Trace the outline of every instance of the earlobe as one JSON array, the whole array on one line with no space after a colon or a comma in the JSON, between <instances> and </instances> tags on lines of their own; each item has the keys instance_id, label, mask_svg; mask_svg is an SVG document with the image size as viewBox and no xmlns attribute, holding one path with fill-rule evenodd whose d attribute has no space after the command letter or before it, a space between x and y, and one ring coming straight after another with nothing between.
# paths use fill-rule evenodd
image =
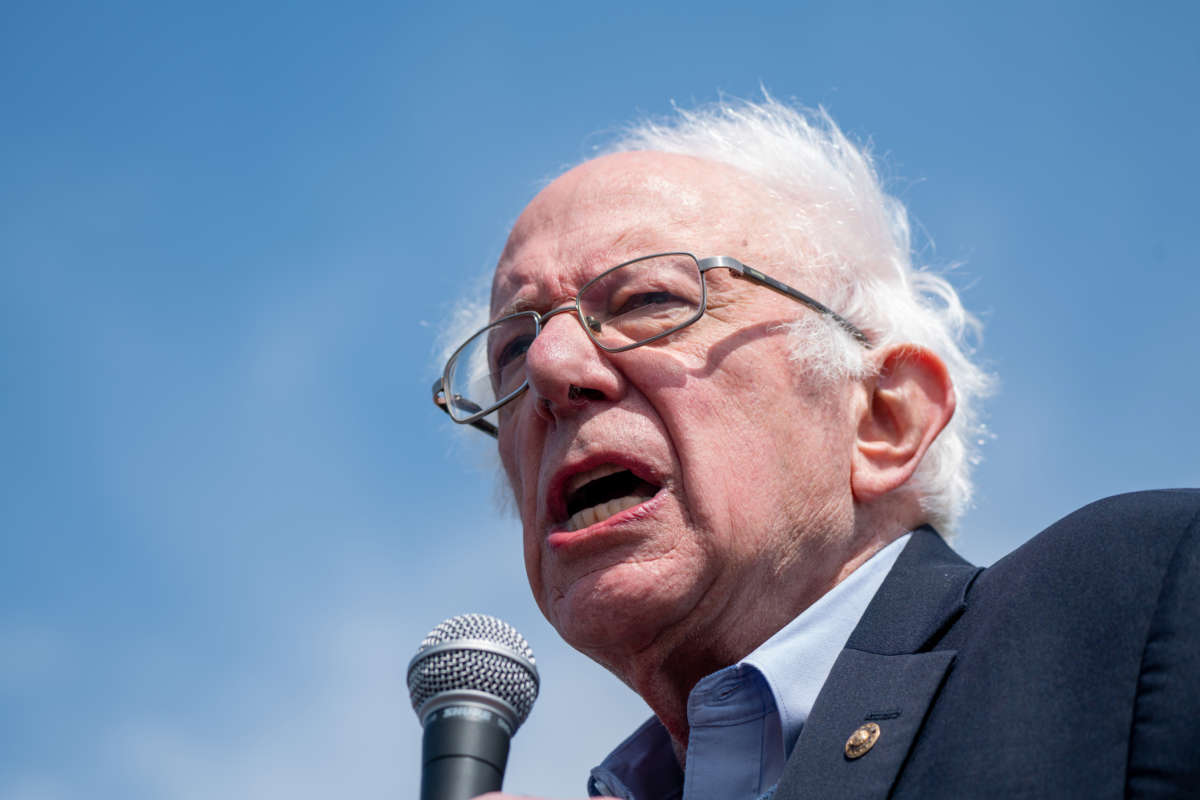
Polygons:
<instances>
[{"instance_id":1,"label":"earlobe","mask_svg":"<svg viewBox=\"0 0 1200 800\"><path fill-rule=\"evenodd\" d=\"M938 356L927 349L916 345L907 344L890 347L882 353L879 374L864 384L866 394L859 422L852 461L851 486L856 502L868 502L903 486L915 472L930 445L952 417L955 406L955 393L945 365Z\"/></svg>"}]
</instances>

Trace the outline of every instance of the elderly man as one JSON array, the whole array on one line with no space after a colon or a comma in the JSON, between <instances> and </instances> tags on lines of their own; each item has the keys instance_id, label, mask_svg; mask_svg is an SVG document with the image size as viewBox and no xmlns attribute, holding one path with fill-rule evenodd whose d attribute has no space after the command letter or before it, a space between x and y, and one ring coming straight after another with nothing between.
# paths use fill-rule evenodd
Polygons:
<instances>
[{"instance_id":1,"label":"elderly man","mask_svg":"<svg viewBox=\"0 0 1200 800\"><path fill-rule=\"evenodd\" d=\"M904 208L882 193L870 161L827 120L768 101L685 113L675 125L637 129L610 153L566 172L532 200L514 227L494 275L489 324L455 352L434 395L451 416L495 435L523 524L527 576L541 611L566 641L613 672L646 700L655 715L592 771L590 792L625 798L760 798L1183 795L1200 789L1200 497L1192 491L1113 498L1073 514L988 570L971 567L943 543L968 499L975 403L988 382L958 342L969 319L948 283L912 268Z\"/></svg>"}]
</instances>

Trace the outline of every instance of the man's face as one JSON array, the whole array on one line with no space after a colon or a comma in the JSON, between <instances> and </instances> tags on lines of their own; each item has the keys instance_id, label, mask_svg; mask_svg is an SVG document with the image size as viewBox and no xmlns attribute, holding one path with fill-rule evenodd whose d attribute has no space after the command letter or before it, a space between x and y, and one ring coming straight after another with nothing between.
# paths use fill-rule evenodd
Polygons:
<instances>
[{"instance_id":1,"label":"man's face","mask_svg":"<svg viewBox=\"0 0 1200 800\"><path fill-rule=\"evenodd\" d=\"M756 623L807 605L832 584L830 545L851 528L850 462L854 395L849 385L812 378L801 363L789 360L785 323L810 310L718 269L708 274L708 311L701 320L661 341L623 353L605 353L594 346L573 314L553 316L525 354L530 389L501 411L499 448L523 520L526 569L533 593L544 614L569 643L619 672L637 653L698 637L713 637L732 649L753 647ZM632 152L591 161L559 178L531 203L515 226L494 277L492 316L528 307L544 312L567 303L585 282L609 266L652 253L683 250L699 256L732 255L769 273L788 273L771 249L779 240L768 198L733 169L681 156Z\"/></svg>"}]
</instances>

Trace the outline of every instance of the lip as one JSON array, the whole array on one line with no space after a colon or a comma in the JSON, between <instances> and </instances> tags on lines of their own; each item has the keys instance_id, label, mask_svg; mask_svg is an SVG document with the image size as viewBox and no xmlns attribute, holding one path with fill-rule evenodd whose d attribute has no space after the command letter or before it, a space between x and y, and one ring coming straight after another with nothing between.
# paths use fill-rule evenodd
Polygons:
<instances>
[{"instance_id":1,"label":"lip","mask_svg":"<svg viewBox=\"0 0 1200 800\"><path fill-rule=\"evenodd\" d=\"M631 472L638 478L659 488L654 496L645 502L649 502L658 497L667 482L650 465L631 457L627 452L598 452L560 466L549 481L544 508L549 530L555 533L560 532L568 517L566 503L566 488L572 477L604 465L613 465ZM616 515L609 519L618 519L643 507L646 503L642 503ZM588 530L603 524L602 522L582 530Z\"/></svg>"},{"instance_id":2,"label":"lip","mask_svg":"<svg viewBox=\"0 0 1200 800\"><path fill-rule=\"evenodd\" d=\"M651 516L664 501L665 487L660 487L657 493L642 502L585 528L574 531L568 531L562 526L566 523L558 523L551 529L546 538L546 543L551 550L561 552L575 547L583 541L594 541L608 530L628 522Z\"/></svg>"}]
</instances>

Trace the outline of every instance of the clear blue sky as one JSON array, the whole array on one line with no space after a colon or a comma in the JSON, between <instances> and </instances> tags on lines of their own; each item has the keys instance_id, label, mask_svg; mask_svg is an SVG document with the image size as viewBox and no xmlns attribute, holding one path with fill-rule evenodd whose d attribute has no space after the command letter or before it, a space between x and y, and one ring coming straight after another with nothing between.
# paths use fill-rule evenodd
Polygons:
<instances>
[{"instance_id":1,"label":"clear blue sky","mask_svg":"<svg viewBox=\"0 0 1200 800\"><path fill-rule=\"evenodd\" d=\"M881 157L891 191L906 200L923 233L920 260L946 267L987 328L980 354L1002 380L987 417L992 433L959 549L986 564L1080 503L1135 488L1200 484L1196 427L1200 90L1200 15L1192 3L951 3L599 4L217 3L9 2L0 13L0 499L0 799L411 797L415 792L420 733L404 689L404 666L423 634L445 616L478 609L508 619L529 637L544 671L543 697L515 741L507 788L563 798L582 794L585 772L646 713L624 686L560 644L527 597L516 521L498 511L487 448L452 427L429 403L439 323L495 260L509 224L545 179L586 156L627 119L767 87L775 96L826 109Z\"/></svg>"}]
</instances>

